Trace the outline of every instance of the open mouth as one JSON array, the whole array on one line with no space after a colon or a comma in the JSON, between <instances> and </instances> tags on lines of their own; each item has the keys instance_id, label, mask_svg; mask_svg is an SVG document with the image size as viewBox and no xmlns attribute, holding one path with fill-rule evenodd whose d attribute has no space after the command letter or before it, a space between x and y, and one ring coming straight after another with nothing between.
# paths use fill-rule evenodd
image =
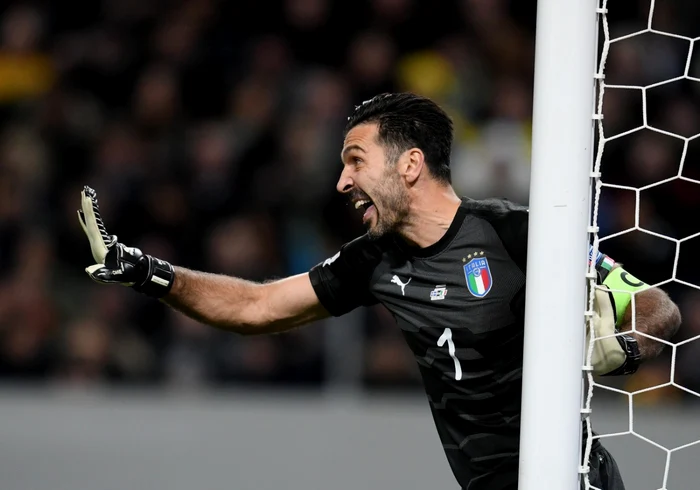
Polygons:
<instances>
[{"instance_id":1,"label":"open mouth","mask_svg":"<svg viewBox=\"0 0 700 490\"><path fill-rule=\"evenodd\" d=\"M371 205L373 205L372 201L368 199L363 199L355 202L355 209L358 209L363 208L364 210L368 209Z\"/></svg>"},{"instance_id":2,"label":"open mouth","mask_svg":"<svg viewBox=\"0 0 700 490\"><path fill-rule=\"evenodd\" d=\"M362 210L363 212L363 222L366 222L372 215L372 214L376 213L376 208L371 200L367 199L361 199L356 201L355 202L355 209Z\"/></svg>"}]
</instances>

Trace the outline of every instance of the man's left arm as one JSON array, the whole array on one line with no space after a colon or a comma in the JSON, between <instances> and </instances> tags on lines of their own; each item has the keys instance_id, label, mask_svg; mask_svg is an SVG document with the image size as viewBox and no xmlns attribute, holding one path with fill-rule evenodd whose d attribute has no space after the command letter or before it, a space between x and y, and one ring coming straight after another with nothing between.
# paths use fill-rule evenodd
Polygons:
<instances>
[{"instance_id":1,"label":"man's left arm","mask_svg":"<svg viewBox=\"0 0 700 490\"><path fill-rule=\"evenodd\" d=\"M648 336L667 341L677 332L681 322L681 317L678 306L674 303L665 291L656 287L650 287L636 293L622 315L618 330L622 332L627 332L637 340L641 361L652 359L656 357L662 352L664 344L653 339ZM640 336L637 332L644 334Z\"/></svg>"},{"instance_id":2,"label":"man's left arm","mask_svg":"<svg viewBox=\"0 0 700 490\"><path fill-rule=\"evenodd\" d=\"M596 375L622 375L634 373L641 362L657 357L663 350L664 344L655 339L669 341L677 332L681 322L681 316L678 308L665 291L657 287L651 287L630 274L622 266L603 254L599 254L596 261L598 280L595 295L595 304L593 322L596 338L601 338L593 346L592 364ZM622 333L614 337L609 336Z\"/></svg>"}]
</instances>

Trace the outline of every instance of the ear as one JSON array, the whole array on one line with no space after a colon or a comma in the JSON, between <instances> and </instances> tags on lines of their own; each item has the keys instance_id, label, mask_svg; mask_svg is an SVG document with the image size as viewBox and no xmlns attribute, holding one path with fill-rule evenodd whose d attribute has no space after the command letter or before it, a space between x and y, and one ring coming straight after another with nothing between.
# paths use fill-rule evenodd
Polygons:
<instances>
[{"instance_id":1,"label":"ear","mask_svg":"<svg viewBox=\"0 0 700 490\"><path fill-rule=\"evenodd\" d=\"M417 148L413 148L406 151L400 158L399 165L400 173L409 184L414 184L424 170L425 164L425 160L423 152Z\"/></svg>"}]
</instances>

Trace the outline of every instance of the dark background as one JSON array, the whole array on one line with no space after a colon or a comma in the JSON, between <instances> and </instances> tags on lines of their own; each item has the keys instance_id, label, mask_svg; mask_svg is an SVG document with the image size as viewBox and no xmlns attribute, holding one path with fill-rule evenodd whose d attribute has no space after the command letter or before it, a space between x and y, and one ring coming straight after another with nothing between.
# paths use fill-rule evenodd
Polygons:
<instances>
[{"instance_id":1,"label":"dark background","mask_svg":"<svg viewBox=\"0 0 700 490\"><path fill-rule=\"evenodd\" d=\"M394 322L382 307L364 309L342 328L329 321L277 336L242 338L207 328L125 288L96 286L82 270L93 262L76 214L81 187L89 183L98 193L107 228L124 242L182 266L260 280L304 272L363 231L358 217L335 192L344 122L354 106L383 91L409 90L432 97L447 109L457 124L453 162L454 187L470 197L502 196L526 204L528 200L536 5L533 1L482 0L260 1L189 0L179 1L131 0L11 2L0 8L0 376L5 382L76 386L166 386L215 389L236 385L326 388L333 363L357 362L356 381L366 389L419 390L417 370ZM643 126L648 127L606 143L602 161L603 181L626 188L604 187L599 218L602 235L633 229L600 245L602 249L647 283L661 284L681 306L684 319L676 342L700 336L698 238L676 242L699 232L700 144L690 137L700 133L699 104L700 48L690 57L690 40L647 32L612 44L606 66L607 84L641 87L687 75L684 79L649 88L606 89L603 126L607 137ZM700 36L699 7L687 1L656 1L652 28L692 38ZM613 38L648 28L649 0L609 2L610 33ZM630 390L668 382L673 350L669 347L661 358L622 383ZM695 343L677 348L674 381L695 390L700 383ZM691 402L695 396L674 386L644 394L642 402ZM343 344L329 355L330 327L347 329L356 343L343 357Z\"/></svg>"}]
</instances>

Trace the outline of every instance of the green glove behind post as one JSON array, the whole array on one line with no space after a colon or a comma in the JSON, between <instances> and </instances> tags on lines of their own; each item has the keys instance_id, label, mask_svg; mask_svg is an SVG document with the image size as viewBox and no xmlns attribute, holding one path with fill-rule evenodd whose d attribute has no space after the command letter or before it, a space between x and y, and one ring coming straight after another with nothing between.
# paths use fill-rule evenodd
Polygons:
<instances>
[{"instance_id":1,"label":"green glove behind post","mask_svg":"<svg viewBox=\"0 0 700 490\"><path fill-rule=\"evenodd\" d=\"M611 376L631 374L637 371L640 361L640 355L636 339L629 334L620 334L616 327L616 312L612 294L606 285L596 285L594 295L594 307L592 323L596 340L593 345L591 362L594 374L602 376ZM586 338L587 346L590 339L590 332L586 331Z\"/></svg>"},{"instance_id":2,"label":"green glove behind post","mask_svg":"<svg viewBox=\"0 0 700 490\"><path fill-rule=\"evenodd\" d=\"M123 245L117 241L117 236L108 234L100 214L96 191L86 185L81 193L81 210L78 210L79 221L89 241L93 257L96 263L86 268L86 272L94 281L104 284L119 284L130 287L139 292L155 298L161 298L169 292L174 279L173 267L167 262L145 254L141 250Z\"/></svg>"}]
</instances>

